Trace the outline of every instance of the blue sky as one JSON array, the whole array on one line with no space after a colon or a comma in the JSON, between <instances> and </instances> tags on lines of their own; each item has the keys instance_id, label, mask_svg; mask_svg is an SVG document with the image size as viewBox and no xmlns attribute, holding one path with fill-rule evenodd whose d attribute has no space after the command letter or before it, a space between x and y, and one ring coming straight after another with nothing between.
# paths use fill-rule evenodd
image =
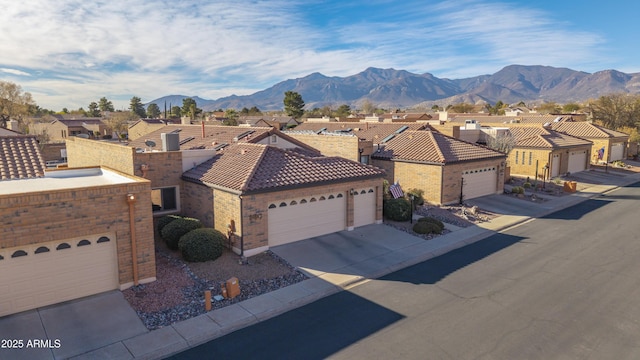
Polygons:
<instances>
[{"instance_id":1,"label":"blue sky","mask_svg":"<svg viewBox=\"0 0 640 360\"><path fill-rule=\"evenodd\" d=\"M417 0L397 1L376 0L358 1L305 0L227 1L183 0L179 1L141 0L137 1L31 0L26 1L0 0L0 80L15 82L32 94L37 105L54 110L85 108L105 95L119 109L126 109L132 96L139 96L145 103L165 95L177 94L214 99L234 94L245 95L267 88L281 81L318 72L328 76L349 76L370 67L391 68L455 79L493 73L510 64L554 66L589 72L612 69L630 73L640 72L639 21L640 5L634 1L610 0L605 2L564 0L542 1Z\"/></svg>"}]
</instances>

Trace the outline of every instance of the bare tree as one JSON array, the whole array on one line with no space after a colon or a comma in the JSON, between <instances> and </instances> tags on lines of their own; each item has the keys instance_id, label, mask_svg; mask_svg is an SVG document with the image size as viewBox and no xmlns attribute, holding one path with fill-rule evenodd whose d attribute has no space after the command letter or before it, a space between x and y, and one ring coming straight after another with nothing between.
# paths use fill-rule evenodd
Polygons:
<instances>
[{"instance_id":1,"label":"bare tree","mask_svg":"<svg viewBox=\"0 0 640 360\"><path fill-rule=\"evenodd\" d=\"M32 98L31 94L27 92L23 92L21 86L11 82L0 81L0 127L6 128L9 120L13 119L18 121L21 130L25 131L24 119L29 113L32 108L35 108L35 103Z\"/></svg>"},{"instance_id":2,"label":"bare tree","mask_svg":"<svg viewBox=\"0 0 640 360\"><path fill-rule=\"evenodd\" d=\"M103 121L111 131L115 132L120 142L122 135L128 133L128 122L131 120L137 120L138 118L136 114L132 112L122 112L118 112L110 113L109 117L103 120Z\"/></svg>"},{"instance_id":3,"label":"bare tree","mask_svg":"<svg viewBox=\"0 0 640 360\"><path fill-rule=\"evenodd\" d=\"M514 148L516 144L516 140L514 136L509 132L505 132L497 135L496 137L488 136L486 143L489 148L508 154Z\"/></svg>"},{"instance_id":4,"label":"bare tree","mask_svg":"<svg viewBox=\"0 0 640 360\"><path fill-rule=\"evenodd\" d=\"M597 100L590 102L588 107L594 120L598 121L605 127L613 129L619 129L625 127L635 127L640 126L638 119L640 119L640 95L631 95L619 93L617 94L602 96Z\"/></svg>"}]
</instances>

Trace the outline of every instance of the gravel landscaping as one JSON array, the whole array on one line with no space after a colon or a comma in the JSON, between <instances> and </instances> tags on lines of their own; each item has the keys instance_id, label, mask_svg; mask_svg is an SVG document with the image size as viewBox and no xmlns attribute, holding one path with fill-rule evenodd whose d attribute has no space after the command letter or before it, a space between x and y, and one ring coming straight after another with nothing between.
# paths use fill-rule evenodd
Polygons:
<instances>
[{"instance_id":1,"label":"gravel landscaping","mask_svg":"<svg viewBox=\"0 0 640 360\"><path fill-rule=\"evenodd\" d=\"M149 330L154 330L205 313L204 292L211 289L212 296L221 295L221 285L234 276L238 279L241 292L236 298L212 302L212 309L221 308L262 294L282 288L307 279L307 277L270 251L252 257L241 263L239 256L230 251L225 251L221 257L213 261L198 263L188 263L182 260L179 252L167 249L163 242L156 241L156 282L138 285L123 291L124 296Z\"/></svg>"}]
</instances>

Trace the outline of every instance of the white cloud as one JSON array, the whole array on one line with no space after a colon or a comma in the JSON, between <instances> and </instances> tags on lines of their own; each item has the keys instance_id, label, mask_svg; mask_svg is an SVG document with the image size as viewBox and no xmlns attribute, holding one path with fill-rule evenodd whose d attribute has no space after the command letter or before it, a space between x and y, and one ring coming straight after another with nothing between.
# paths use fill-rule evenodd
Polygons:
<instances>
[{"instance_id":1,"label":"white cloud","mask_svg":"<svg viewBox=\"0 0 640 360\"><path fill-rule=\"evenodd\" d=\"M317 71L329 76L344 76L357 73L369 66L402 69L420 73L429 72L441 77L458 78L494 72L509 64L539 64L557 66L589 66L603 40L592 33L573 31L570 24L557 21L550 13L506 3L471 0L448 1L432 4L421 1L396 2L372 0L360 3L327 3L320 1L259 0L202 2L198 0L169 1L165 0L129 1L30 0L21 2L6 1L0 14L0 64L1 70L33 94L36 101L43 107L84 107L103 96L120 97L123 107L128 106L127 98L136 95L147 101L169 94L196 95L207 98L248 94L289 78L297 78ZM323 26L315 25L314 17L332 14ZM355 9L363 16L351 17L342 14Z\"/></svg>"},{"instance_id":2,"label":"white cloud","mask_svg":"<svg viewBox=\"0 0 640 360\"><path fill-rule=\"evenodd\" d=\"M14 69L4 68L0 68L0 72L14 75L23 76L29 76L32 75L28 73L20 70Z\"/></svg>"}]
</instances>

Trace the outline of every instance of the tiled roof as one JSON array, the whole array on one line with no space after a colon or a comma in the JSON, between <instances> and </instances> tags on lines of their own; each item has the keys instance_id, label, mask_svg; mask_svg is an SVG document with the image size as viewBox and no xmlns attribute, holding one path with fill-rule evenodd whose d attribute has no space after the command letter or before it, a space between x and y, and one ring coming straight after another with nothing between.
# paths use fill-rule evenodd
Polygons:
<instances>
[{"instance_id":1,"label":"tiled roof","mask_svg":"<svg viewBox=\"0 0 640 360\"><path fill-rule=\"evenodd\" d=\"M99 124L103 124L103 121L99 118L83 118L79 119L72 119L56 120L66 125L67 126L81 126L84 124L95 125Z\"/></svg>"},{"instance_id":2,"label":"tiled roof","mask_svg":"<svg viewBox=\"0 0 640 360\"><path fill-rule=\"evenodd\" d=\"M0 136L0 180L9 180L38 178L44 176L45 164L42 157L35 136Z\"/></svg>"},{"instance_id":3,"label":"tiled roof","mask_svg":"<svg viewBox=\"0 0 640 360\"><path fill-rule=\"evenodd\" d=\"M445 164L466 161L482 160L482 159L506 157L506 155L495 150L476 144L466 142L447 136L435 131L405 131L384 144L371 156L375 158L412 161L430 163Z\"/></svg>"},{"instance_id":4,"label":"tiled roof","mask_svg":"<svg viewBox=\"0 0 640 360\"><path fill-rule=\"evenodd\" d=\"M370 178L384 176L384 171L371 166L362 164L339 157L308 157L292 151L282 149L267 145L242 143L232 145L219 152L216 156L183 174L183 179L212 186L217 186L241 192L257 192L318 185L328 183Z\"/></svg>"},{"instance_id":5,"label":"tiled roof","mask_svg":"<svg viewBox=\"0 0 640 360\"><path fill-rule=\"evenodd\" d=\"M512 123L516 122L524 124L540 124L569 121L573 118L567 114L562 116L556 115L529 114L514 116L506 116L482 114L457 114L451 117L450 122L463 123L467 120L477 120L480 124L494 123Z\"/></svg>"},{"instance_id":6,"label":"tiled roof","mask_svg":"<svg viewBox=\"0 0 640 360\"><path fill-rule=\"evenodd\" d=\"M552 129L572 136L589 139L592 138L603 138L626 137L630 136L624 133L602 127L588 122L581 121L579 122L564 122L552 124Z\"/></svg>"},{"instance_id":7,"label":"tiled roof","mask_svg":"<svg viewBox=\"0 0 640 360\"><path fill-rule=\"evenodd\" d=\"M181 144L180 149L185 150L213 148L224 143L231 144L235 142L251 142L258 141L268 136L273 129L269 128L252 127L252 128L228 126L205 125L205 138L202 137L202 125L188 125L177 124L173 125L167 125L130 142L129 146L137 147L144 149L149 147L144 143L148 140L155 142L157 150L161 149L162 145L161 134L164 133L178 132ZM233 139L244 134L248 134L235 141Z\"/></svg>"},{"instance_id":8,"label":"tiled roof","mask_svg":"<svg viewBox=\"0 0 640 360\"><path fill-rule=\"evenodd\" d=\"M516 140L516 146L520 147L543 148L558 148L591 145L591 142L586 140L565 134L541 127L510 127L509 130Z\"/></svg>"},{"instance_id":9,"label":"tiled roof","mask_svg":"<svg viewBox=\"0 0 640 360\"><path fill-rule=\"evenodd\" d=\"M429 128L427 124L419 123L399 123L357 122L321 122L313 123L307 122L297 126L293 130L304 130L319 131L324 128L328 132L342 132L353 133L362 139L371 141L375 144L377 144L390 135L402 129L409 130L421 130Z\"/></svg>"}]
</instances>

